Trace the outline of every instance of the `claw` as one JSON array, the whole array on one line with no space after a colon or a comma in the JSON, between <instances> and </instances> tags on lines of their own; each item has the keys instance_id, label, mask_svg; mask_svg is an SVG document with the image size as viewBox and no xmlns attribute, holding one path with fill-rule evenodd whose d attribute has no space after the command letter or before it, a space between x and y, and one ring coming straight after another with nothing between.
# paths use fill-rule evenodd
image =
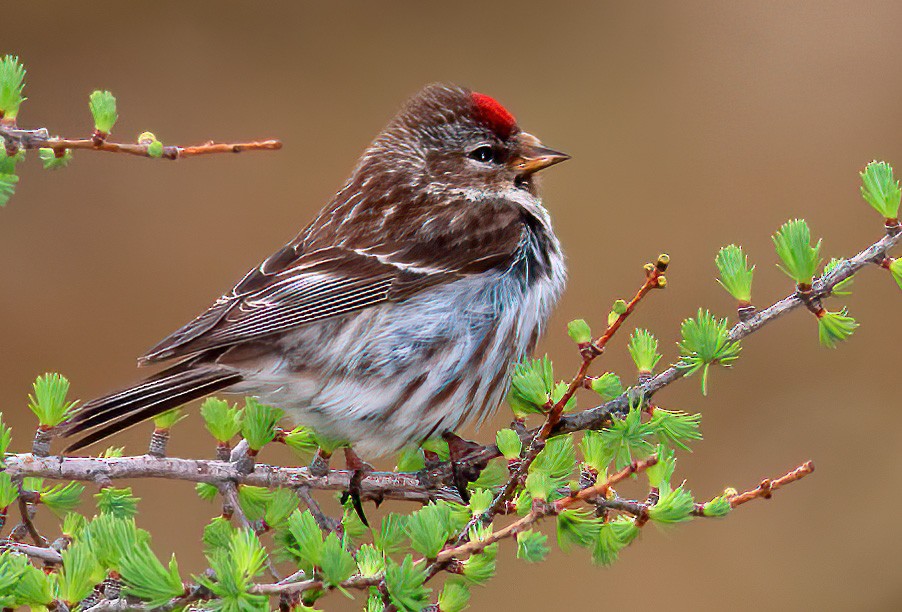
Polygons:
<instances>
[{"instance_id":1,"label":"claw","mask_svg":"<svg viewBox=\"0 0 902 612\"><path fill-rule=\"evenodd\" d=\"M344 449L347 468L352 472L349 483L348 491L343 494L341 500L342 505L350 499L353 507L361 520L365 526L370 527L363 509L361 495L361 483L368 473L373 472L373 467L361 459L349 446Z\"/></svg>"},{"instance_id":2,"label":"claw","mask_svg":"<svg viewBox=\"0 0 902 612\"><path fill-rule=\"evenodd\" d=\"M453 483L464 503L469 503L470 497L468 484L478 479L487 462L483 462L479 465L461 465L467 457L484 449L481 444L465 440L450 432L442 433L442 438L448 443Z\"/></svg>"}]
</instances>

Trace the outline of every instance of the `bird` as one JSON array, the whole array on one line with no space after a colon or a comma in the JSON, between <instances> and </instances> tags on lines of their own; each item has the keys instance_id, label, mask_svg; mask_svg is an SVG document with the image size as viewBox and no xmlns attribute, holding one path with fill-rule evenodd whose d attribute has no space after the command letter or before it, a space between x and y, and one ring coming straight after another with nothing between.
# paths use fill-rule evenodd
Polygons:
<instances>
[{"instance_id":1,"label":"bird","mask_svg":"<svg viewBox=\"0 0 902 612\"><path fill-rule=\"evenodd\" d=\"M364 151L350 177L308 226L246 275L202 313L139 357L139 365L172 364L141 382L84 404L65 426L63 436L82 436L64 451L72 453L166 411L216 392L253 396L282 409L295 424L304 425L366 457L378 457L439 436L458 441L454 432L463 426L484 421L503 402L514 366L531 354L566 283L565 258L539 194L535 173L570 158L521 129L513 115L493 97L451 84L431 84L410 98Z\"/></svg>"}]
</instances>

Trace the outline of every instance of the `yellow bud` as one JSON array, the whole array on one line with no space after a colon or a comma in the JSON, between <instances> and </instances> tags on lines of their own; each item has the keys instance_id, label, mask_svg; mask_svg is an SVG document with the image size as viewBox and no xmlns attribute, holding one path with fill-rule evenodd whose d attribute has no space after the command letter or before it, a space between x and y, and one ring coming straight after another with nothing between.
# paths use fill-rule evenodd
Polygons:
<instances>
[{"instance_id":1,"label":"yellow bud","mask_svg":"<svg viewBox=\"0 0 902 612\"><path fill-rule=\"evenodd\" d=\"M657 278L657 286L660 288L665 288L667 284L667 280L665 276L662 275Z\"/></svg>"},{"instance_id":2,"label":"yellow bud","mask_svg":"<svg viewBox=\"0 0 902 612\"><path fill-rule=\"evenodd\" d=\"M150 132L142 132L138 137L138 144L148 145L157 140L156 136Z\"/></svg>"},{"instance_id":3,"label":"yellow bud","mask_svg":"<svg viewBox=\"0 0 902 612\"><path fill-rule=\"evenodd\" d=\"M729 497L733 497L737 495L738 495L738 491L734 488L732 487L728 487L724 489L723 495Z\"/></svg>"}]
</instances>

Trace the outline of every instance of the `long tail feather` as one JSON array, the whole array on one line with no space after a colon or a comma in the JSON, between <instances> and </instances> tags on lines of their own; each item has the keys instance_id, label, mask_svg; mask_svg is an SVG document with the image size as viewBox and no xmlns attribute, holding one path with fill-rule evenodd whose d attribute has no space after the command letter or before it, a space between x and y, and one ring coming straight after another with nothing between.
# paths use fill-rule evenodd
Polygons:
<instances>
[{"instance_id":1,"label":"long tail feather","mask_svg":"<svg viewBox=\"0 0 902 612\"><path fill-rule=\"evenodd\" d=\"M63 433L65 437L82 434L86 434L67 448L64 452L73 452L169 410L239 382L242 378L239 373L226 368L179 364L134 386L88 402L68 422Z\"/></svg>"}]
</instances>

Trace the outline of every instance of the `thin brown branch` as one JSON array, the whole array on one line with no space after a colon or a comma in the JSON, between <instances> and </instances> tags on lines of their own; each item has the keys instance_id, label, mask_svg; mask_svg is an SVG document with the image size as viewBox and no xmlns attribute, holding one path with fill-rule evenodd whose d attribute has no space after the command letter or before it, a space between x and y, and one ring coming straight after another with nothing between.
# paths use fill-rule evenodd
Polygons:
<instances>
[{"instance_id":1,"label":"thin brown branch","mask_svg":"<svg viewBox=\"0 0 902 612\"><path fill-rule=\"evenodd\" d=\"M774 491L786 485L801 479L810 474L815 470L814 465L812 461L808 461L793 470L774 480L764 479L756 488L730 497L730 505L734 508L742 504L757 498L769 499Z\"/></svg>"},{"instance_id":2,"label":"thin brown branch","mask_svg":"<svg viewBox=\"0 0 902 612\"><path fill-rule=\"evenodd\" d=\"M589 487L552 503L536 503L533 508L527 515L504 528L490 534L482 540L473 540L453 547L440 552L433 566L427 568L426 575L430 577L446 563L452 559L481 552L489 545L522 532L546 516L555 515L572 506L604 494L615 485L633 474L638 473L657 463L657 457L651 457L641 461L634 462L611 476L601 483Z\"/></svg>"},{"instance_id":3,"label":"thin brown branch","mask_svg":"<svg viewBox=\"0 0 902 612\"><path fill-rule=\"evenodd\" d=\"M563 416L554 433L559 434L603 427L610 419L612 415L623 411L628 408L630 401L641 397L648 398L664 387L683 377L686 371L672 366L645 383L604 404L575 414ZM812 298L822 299L829 296L836 285L852 276L871 263L882 261L888 251L898 245L902 237L902 233L888 227L887 235L849 259L841 263L829 274L817 279L813 282L810 294ZM760 311L746 321L740 321L729 330L729 338L733 341L742 339L756 332L766 325L792 311L804 306L804 300L795 292Z\"/></svg>"},{"instance_id":4,"label":"thin brown branch","mask_svg":"<svg viewBox=\"0 0 902 612\"><path fill-rule=\"evenodd\" d=\"M33 558L39 559L46 562L53 563L62 563L62 558L60 552L51 547L35 546L22 543L7 541L3 541L0 545L0 551L7 549L13 550Z\"/></svg>"},{"instance_id":5,"label":"thin brown branch","mask_svg":"<svg viewBox=\"0 0 902 612\"><path fill-rule=\"evenodd\" d=\"M47 129L25 130L7 126L0 126L0 138L18 148L25 149L49 148L57 152L68 150L88 150L112 153L121 153L143 157L154 157L149 152L149 144L111 142L107 140L89 139L71 139L51 137ZM209 154L236 153L247 151L277 150L282 148L281 141L273 139L256 141L229 143L218 143L211 141L202 144L189 146L163 145L161 158L172 160Z\"/></svg>"}]
</instances>

